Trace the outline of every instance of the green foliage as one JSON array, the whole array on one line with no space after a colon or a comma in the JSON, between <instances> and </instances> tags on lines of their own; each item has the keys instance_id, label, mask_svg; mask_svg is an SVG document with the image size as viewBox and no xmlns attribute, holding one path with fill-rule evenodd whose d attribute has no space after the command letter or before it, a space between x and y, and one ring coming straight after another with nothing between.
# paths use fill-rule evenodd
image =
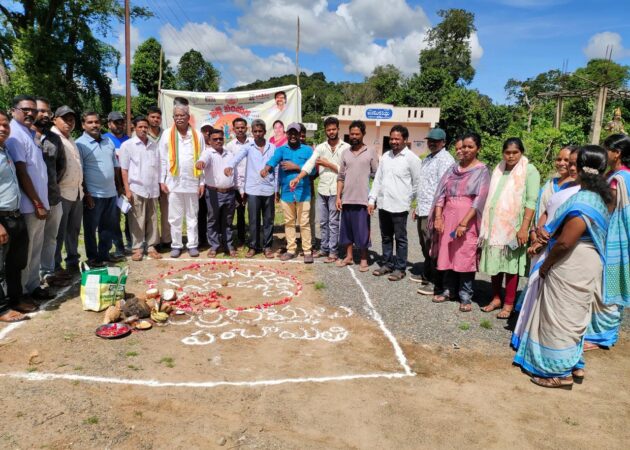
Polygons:
<instances>
[{"instance_id":1,"label":"green foliage","mask_svg":"<svg viewBox=\"0 0 630 450\"><path fill-rule=\"evenodd\" d=\"M121 3L116 0L76 0L69 2L54 0L20 0L0 8L0 103L0 107L5 106L6 99L19 93L45 96L50 99L53 105L67 104L79 110L86 103L97 104L102 112L111 109L111 82L106 72L116 72L120 55L113 47L95 37L95 32L106 38L110 31L112 19L123 19L123 9ZM131 15L135 17L148 17L152 14L144 8L134 7Z\"/></svg>"},{"instance_id":2,"label":"green foliage","mask_svg":"<svg viewBox=\"0 0 630 450\"><path fill-rule=\"evenodd\" d=\"M160 75L160 54L162 50L161 44L155 38L149 38L138 46L134 55L131 68L131 79L138 91L140 97L145 97L140 103L156 104L158 93L158 86ZM175 87L175 77L171 68L168 60L163 60L162 65L162 87L167 89Z\"/></svg>"},{"instance_id":3,"label":"green foliage","mask_svg":"<svg viewBox=\"0 0 630 450\"><path fill-rule=\"evenodd\" d=\"M474 23L474 14L462 9L438 10L438 15L444 20L427 32L426 41L429 48L420 51L419 63L422 71L431 68L445 68L454 82L470 83L474 77L475 71L471 63L471 53L469 45L469 39L476 30Z\"/></svg>"},{"instance_id":4,"label":"green foliage","mask_svg":"<svg viewBox=\"0 0 630 450\"><path fill-rule=\"evenodd\" d=\"M179 62L176 78L176 85L177 89L197 92L215 92L219 90L219 73L210 62L205 61L201 53L192 49L182 55Z\"/></svg>"}]
</instances>

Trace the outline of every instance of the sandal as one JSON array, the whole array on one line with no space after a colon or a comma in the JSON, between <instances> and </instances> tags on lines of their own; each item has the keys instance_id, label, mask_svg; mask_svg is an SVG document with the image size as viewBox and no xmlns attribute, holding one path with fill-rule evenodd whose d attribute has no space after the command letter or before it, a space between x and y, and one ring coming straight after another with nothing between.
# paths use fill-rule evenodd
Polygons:
<instances>
[{"instance_id":1,"label":"sandal","mask_svg":"<svg viewBox=\"0 0 630 450\"><path fill-rule=\"evenodd\" d=\"M135 252L134 252L131 259L133 260L131 261L142 261L143 257L143 252L141 251L137 251Z\"/></svg>"},{"instance_id":2,"label":"sandal","mask_svg":"<svg viewBox=\"0 0 630 450\"><path fill-rule=\"evenodd\" d=\"M362 266L364 265L360 265L359 270L361 272L367 272L369 271L369 267L368 265Z\"/></svg>"},{"instance_id":3,"label":"sandal","mask_svg":"<svg viewBox=\"0 0 630 450\"><path fill-rule=\"evenodd\" d=\"M150 247L147 252L148 257L152 258L153 259L162 259L162 255L159 253L157 251L154 247Z\"/></svg>"},{"instance_id":4,"label":"sandal","mask_svg":"<svg viewBox=\"0 0 630 450\"><path fill-rule=\"evenodd\" d=\"M531 378L531 382L537 385L542 387L551 388L572 389L573 383L573 379L570 377L555 377L549 378L537 377L535 376Z\"/></svg>"},{"instance_id":5,"label":"sandal","mask_svg":"<svg viewBox=\"0 0 630 450\"><path fill-rule=\"evenodd\" d=\"M352 260L340 259L342 260L338 260L335 264L336 267L341 267L350 266L354 264Z\"/></svg>"},{"instance_id":6,"label":"sandal","mask_svg":"<svg viewBox=\"0 0 630 450\"><path fill-rule=\"evenodd\" d=\"M336 256L331 256L329 255L324 261L324 263L335 263L338 259L338 257Z\"/></svg>"},{"instance_id":7,"label":"sandal","mask_svg":"<svg viewBox=\"0 0 630 450\"><path fill-rule=\"evenodd\" d=\"M447 301L451 299L450 298L446 296L442 295L434 295L432 299L432 302L435 303L442 303Z\"/></svg>"},{"instance_id":8,"label":"sandal","mask_svg":"<svg viewBox=\"0 0 630 450\"><path fill-rule=\"evenodd\" d=\"M514 308L510 305L511 306L504 306L500 312L496 315L497 319L501 319L505 320L509 319L512 313L513 309Z\"/></svg>"},{"instance_id":9,"label":"sandal","mask_svg":"<svg viewBox=\"0 0 630 450\"><path fill-rule=\"evenodd\" d=\"M581 385L585 377L585 373L584 369L573 369L572 372L572 377L574 382Z\"/></svg>"},{"instance_id":10,"label":"sandal","mask_svg":"<svg viewBox=\"0 0 630 450\"><path fill-rule=\"evenodd\" d=\"M482 311L488 313L501 308L501 301L500 299L494 298L489 304L485 306L480 308L481 310Z\"/></svg>"},{"instance_id":11,"label":"sandal","mask_svg":"<svg viewBox=\"0 0 630 450\"><path fill-rule=\"evenodd\" d=\"M30 317L17 311L13 310L8 310L8 311L1 315L0 316L0 322L11 323L19 322L22 321L26 320L30 320Z\"/></svg>"},{"instance_id":12,"label":"sandal","mask_svg":"<svg viewBox=\"0 0 630 450\"><path fill-rule=\"evenodd\" d=\"M472 304L470 303L462 303L461 305L460 303L459 310L461 312L471 312L472 310Z\"/></svg>"},{"instance_id":13,"label":"sandal","mask_svg":"<svg viewBox=\"0 0 630 450\"><path fill-rule=\"evenodd\" d=\"M583 345L583 350L584 352L594 350L599 350L601 347L599 345L589 342L585 341Z\"/></svg>"}]
</instances>

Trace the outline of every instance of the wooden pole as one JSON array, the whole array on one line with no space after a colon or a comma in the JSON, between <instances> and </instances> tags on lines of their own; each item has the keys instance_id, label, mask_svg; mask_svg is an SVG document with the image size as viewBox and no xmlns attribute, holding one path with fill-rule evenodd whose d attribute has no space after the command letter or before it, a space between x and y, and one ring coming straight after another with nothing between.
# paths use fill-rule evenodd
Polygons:
<instances>
[{"instance_id":1,"label":"wooden pole","mask_svg":"<svg viewBox=\"0 0 630 450\"><path fill-rule=\"evenodd\" d=\"M162 74L163 54L163 50L161 46L160 45L160 50L159 69L158 88L157 92L158 98L157 100L159 101L160 92L161 90Z\"/></svg>"},{"instance_id":2,"label":"wooden pole","mask_svg":"<svg viewBox=\"0 0 630 450\"><path fill-rule=\"evenodd\" d=\"M299 57L300 35L300 19L298 15L297 22L297 31L296 52L296 79L297 85L299 88L300 84L300 80L299 63Z\"/></svg>"},{"instance_id":3,"label":"wooden pole","mask_svg":"<svg viewBox=\"0 0 630 450\"><path fill-rule=\"evenodd\" d=\"M124 7L125 5L125 75L126 97L126 120L127 136L131 135L131 66L130 43L130 0L125 0Z\"/></svg>"},{"instance_id":4,"label":"wooden pole","mask_svg":"<svg viewBox=\"0 0 630 450\"><path fill-rule=\"evenodd\" d=\"M563 109L563 97L559 96L557 98L556 110L554 120L554 128L559 129L561 124Z\"/></svg>"},{"instance_id":5,"label":"wooden pole","mask_svg":"<svg viewBox=\"0 0 630 450\"><path fill-rule=\"evenodd\" d=\"M592 119L590 140L591 144L598 145L600 141L601 130L604 112L606 103L607 91L608 90L606 86L600 86L597 101L594 110Z\"/></svg>"}]
</instances>

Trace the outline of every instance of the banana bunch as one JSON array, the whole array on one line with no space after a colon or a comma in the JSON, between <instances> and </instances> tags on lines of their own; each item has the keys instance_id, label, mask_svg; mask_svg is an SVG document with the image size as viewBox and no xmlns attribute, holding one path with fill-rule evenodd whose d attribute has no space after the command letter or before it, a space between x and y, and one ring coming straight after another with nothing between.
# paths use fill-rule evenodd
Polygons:
<instances>
[{"instance_id":1,"label":"banana bunch","mask_svg":"<svg viewBox=\"0 0 630 450\"><path fill-rule=\"evenodd\" d=\"M169 314L165 312L157 311L153 310L150 316L153 321L160 323L166 322L169 318Z\"/></svg>"}]
</instances>

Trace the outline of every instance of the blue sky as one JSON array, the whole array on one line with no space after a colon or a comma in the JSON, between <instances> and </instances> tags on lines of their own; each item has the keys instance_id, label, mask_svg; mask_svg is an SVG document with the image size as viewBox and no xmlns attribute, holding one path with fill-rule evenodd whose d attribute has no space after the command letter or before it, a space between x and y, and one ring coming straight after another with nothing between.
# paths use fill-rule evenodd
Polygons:
<instances>
[{"instance_id":1,"label":"blue sky","mask_svg":"<svg viewBox=\"0 0 630 450\"><path fill-rule=\"evenodd\" d=\"M498 102L505 102L503 87L509 78L525 79L547 70L559 68L567 61L569 72L583 65L592 57L603 55L607 45L613 45L613 60L630 65L630 14L622 8L624 0L616 2L553 0L354 0L336 1L314 0L238 0L231 2L210 2L202 0L135 0L134 4L148 7L157 14L153 19L133 22L132 41L133 46L151 36L160 40L174 67L180 55L191 48L197 49L222 72L221 88L294 72L296 15L300 15L302 23L300 66L306 72L324 72L328 80L362 80L376 65L392 63L408 74L418 71L417 59L426 30L439 22L438 9L463 8L474 13L477 32L470 43L477 73L471 85ZM109 41L122 50L122 25L115 23ZM125 68L122 64L113 85L119 93Z\"/></svg>"}]
</instances>

